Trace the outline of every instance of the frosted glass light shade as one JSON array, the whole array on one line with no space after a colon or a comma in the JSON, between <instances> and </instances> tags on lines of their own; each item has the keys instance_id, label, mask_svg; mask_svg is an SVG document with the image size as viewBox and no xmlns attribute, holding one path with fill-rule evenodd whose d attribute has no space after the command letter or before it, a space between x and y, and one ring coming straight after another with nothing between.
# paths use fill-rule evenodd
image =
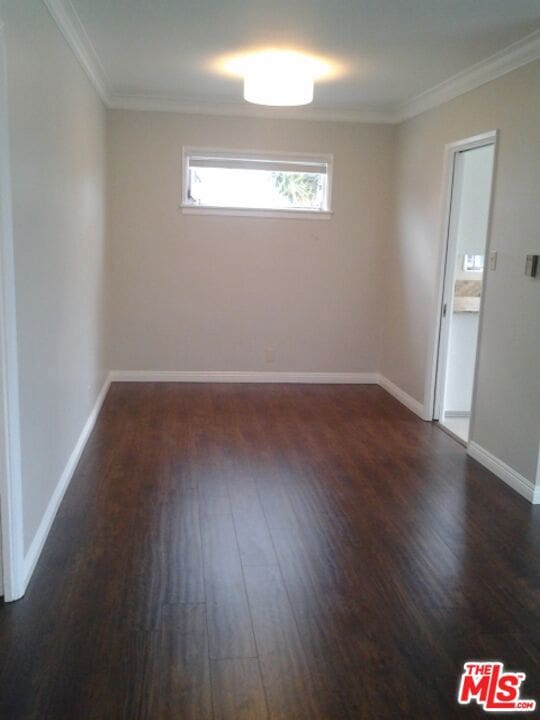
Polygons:
<instances>
[{"instance_id":1,"label":"frosted glass light shade","mask_svg":"<svg viewBox=\"0 0 540 720\"><path fill-rule=\"evenodd\" d=\"M246 69L244 76L244 99L251 103L272 106L297 106L309 104L313 101L314 87L314 76L309 64L301 59L286 53L280 54L267 53L262 55Z\"/></svg>"}]
</instances>

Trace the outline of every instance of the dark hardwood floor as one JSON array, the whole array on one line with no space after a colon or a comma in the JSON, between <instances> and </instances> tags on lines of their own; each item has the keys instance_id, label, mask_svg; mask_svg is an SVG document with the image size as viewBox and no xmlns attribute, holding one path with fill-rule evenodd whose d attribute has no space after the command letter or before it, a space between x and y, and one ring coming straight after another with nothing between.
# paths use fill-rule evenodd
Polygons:
<instances>
[{"instance_id":1,"label":"dark hardwood floor","mask_svg":"<svg viewBox=\"0 0 540 720\"><path fill-rule=\"evenodd\" d=\"M528 674L523 695L540 700L540 513L465 454L464 448L435 426L422 422L377 386L114 384L67 493L25 599L0 608L0 718L29 720L263 720L389 720L487 717L477 706L458 707L455 694L463 662L469 659L496 659Z\"/></svg>"}]
</instances>

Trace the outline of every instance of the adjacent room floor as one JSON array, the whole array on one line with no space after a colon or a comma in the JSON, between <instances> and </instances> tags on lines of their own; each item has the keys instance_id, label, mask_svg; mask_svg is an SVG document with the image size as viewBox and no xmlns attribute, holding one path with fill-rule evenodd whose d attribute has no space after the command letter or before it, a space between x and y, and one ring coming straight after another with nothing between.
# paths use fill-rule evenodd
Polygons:
<instances>
[{"instance_id":1,"label":"adjacent room floor","mask_svg":"<svg viewBox=\"0 0 540 720\"><path fill-rule=\"evenodd\" d=\"M466 444L469 442L469 433L470 417L446 417L439 423L444 427L460 439Z\"/></svg>"},{"instance_id":2,"label":"adjacent room floor","mask_svg":"<svg viewBox=\"0 0 540 720\"><path fill-rule=\"evenodd\" d=\"M540 563L540 512L467 456L462 446L434 425L422 422L376 386L114 384L69 489L25 599L0 608L0 716L5 719L74 720L167 720L246 719L321 720L485 717L479 707L458 708L455 692L463 663L469 659L498 659L528 675L523 695L540 699Z\"/></svg>"}]
</instances>

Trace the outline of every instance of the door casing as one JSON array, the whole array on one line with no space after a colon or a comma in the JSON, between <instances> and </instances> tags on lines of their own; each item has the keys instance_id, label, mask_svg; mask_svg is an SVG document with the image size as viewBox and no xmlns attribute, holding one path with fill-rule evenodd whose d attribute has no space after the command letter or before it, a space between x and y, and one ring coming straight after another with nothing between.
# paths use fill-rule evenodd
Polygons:
<instances>
[{"instance_id":1,"label":"door casing","mask_svg":"<svg viewBox=\"0 0 540 720\"><path fill-rule=\"evenodd\" d=\"M24 593L26 581L24 567L23 524L19 406L19 397L15 295L15 276L9 138L4 25L0 17L0 397L1 401L0 418L0 502L2 545L2 562L4 599L9 602L20 598Z\"/></svg>"},{"instance_id":2,"label":"door casing","mask_svg":"<svg viewBox=\"0 0 540 720\"><path fill-rule=\"evenodd\" d=\"M494 151L486 243L486 258L491 253L491 226L497 159L498 130L492 130L485 133L451 143L446 145L443 173L443 186L441 222L441 253L437 285L437 298L433 321L433 341L430 368L426 380L426 409L430 420L438 420L440 415L440 403L442 395L442 386L445 381L450 322L443 322L443 308L445 301L450 308L447 296L450 290L445 284L448 263L452 250L452 213L452 198L456 190L460 190L461 176L456 176L457 156L462 152L490 145L494 146ZM478 360L481 344L484 313L484 302L480 306L478 338L476 352L472 403L471 407L470 430L471 434L474 426L474 412L476 396L478 365ZM489 274L486 267L484 273L482 295L486 292ZM441 367L441 360L444 356L444 360Z\"/></svg>"}]
</instances>

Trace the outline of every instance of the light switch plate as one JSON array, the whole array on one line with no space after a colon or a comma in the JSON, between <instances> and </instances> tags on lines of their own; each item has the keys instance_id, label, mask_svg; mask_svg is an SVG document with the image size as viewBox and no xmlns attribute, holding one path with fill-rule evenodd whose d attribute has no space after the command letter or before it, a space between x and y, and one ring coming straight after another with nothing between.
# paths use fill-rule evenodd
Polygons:
<instances>
[{"instance_id":1,"label":"light switch plate","mask_svg":"<svg viewBox=\"0 0 540 720\"><path fill-rule=\"evenodd\" d=\"M538 272L539 260L539 255L530 254L526 256L525 274L530 277L536 277Z\"/></svg>"},{"instance_id":2,"label":"light switch plate","mask_svg":"<svg viewBox=\"0 0 540 720\"><path fill-rule=\"evenodd\" d=\"M497 262L497 251L491 251L489 257L489 266L490 270L494 271L496 270Z\"/></svg>"}]
</instances>

